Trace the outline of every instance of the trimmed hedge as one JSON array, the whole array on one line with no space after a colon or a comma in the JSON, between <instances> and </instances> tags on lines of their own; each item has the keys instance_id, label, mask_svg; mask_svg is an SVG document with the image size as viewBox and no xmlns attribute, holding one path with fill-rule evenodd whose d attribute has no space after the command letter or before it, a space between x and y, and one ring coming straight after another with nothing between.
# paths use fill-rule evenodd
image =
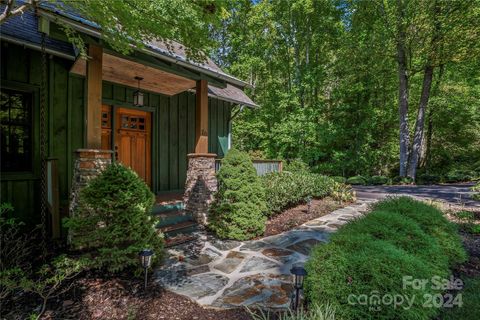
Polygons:
<instances>
[{"instance_id":1,"label":"trimmed hedge","mask_svg":"<svg viewBox=\"0 0 480 320\"><path fill-rule=\"evenodd\" d=\"M265 195L265 191L248 154L235 149L231 149L222 161L222 165L217 175L219 187L215 200L210 209L210 222L208 227L216 233L219 237L224 238L242 240L247 240L264 233L266 219L264 215L266 211Z\"/></svg>"},{"instance_id":2,"label":"trimmed hedge","mask_svg":"<svg viewBox=\"0 0 480 320\"><path fill-rule=\"evenodd\" d=\"M466 260L466 255L454 225L447 221L438 209L407 197L389 199L378 203L368 215L345 226L332 236L330 242L315 247L306 266L308 273L305 283L307 299L312 303L332 303L338 312L337 316L342 319L368 319L372 318L391 319L430 319L439 313L437 308L424 308L425 294L441 294L442 292L432 287L432 283L421 289L415 289L411 286L403 287L403 276L411 276L415 279L432 279L435 275L445 279L450 273L449 268ZM393 304L379 303L380 299L388 295L414 298L411 308L402 308L406 305L394 307ZM368 299L364 305L356 299L365 295Z\"/></svg>"},{"instance_id":3,"label":"trimmed hedge","mask_svg":"<svg viewBox=\"0 0 480 320\"><path fill-rule=\"evenodd\" d=\"M287 208L306 201L307 198L323 198L327 196L331 196L338 200L345 201L349 201L353 199L353 195L349 187L343 184L339 183L328 177L322 175L304 172L289 172L285 171L281 173L272 173L262 177L262 182L264 187L267 192L267 215L272 215L280 212Z\"/></svg>"}]
</instances>

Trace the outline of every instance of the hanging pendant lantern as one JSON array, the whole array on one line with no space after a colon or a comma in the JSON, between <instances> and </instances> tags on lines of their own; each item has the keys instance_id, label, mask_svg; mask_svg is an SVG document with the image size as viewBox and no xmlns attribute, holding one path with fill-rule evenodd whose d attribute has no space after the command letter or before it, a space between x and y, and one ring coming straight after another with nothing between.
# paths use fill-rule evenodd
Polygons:
<instances>
[{"instance_id":1,"label":"hanging pendant lantern","mask_svg":"<svg viewBox=\"0 0 480 320\"><path fill-rule=\"evenodd\" d=\"M133 101L135 106L143 106L144 100L144 95L140 90L140 81L144 78L137 76L135 78L138 82L138 87L136 91L134 92Z\"/></svg>"}]
</instances>

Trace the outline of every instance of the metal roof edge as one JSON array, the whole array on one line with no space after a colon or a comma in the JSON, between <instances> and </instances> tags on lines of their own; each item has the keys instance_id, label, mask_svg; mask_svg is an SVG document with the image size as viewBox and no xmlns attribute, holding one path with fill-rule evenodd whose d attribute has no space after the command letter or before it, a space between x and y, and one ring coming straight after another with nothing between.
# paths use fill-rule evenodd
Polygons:
<instances>
[{"instance_id":1,"label":"metal roof edge","mask_svg":"<svg viewBox=\"0 0 480 320\"><path fill-rule=\"evenodd\" d=\"M24 40L22 40L8 36L2 34L0 37L3 40L12 43L24 46L28 48L40 51L42 50L41 46ZM45 48L46 53L73 61L75 61L75 56L47 48Z\"/></svg>"},{"instance_id":2,"label":"metal roof edge","mask_svg":"<svg viewBox=\"0 0 480 320\"><path fill-rule=\"evenodd\" d=\"M171 57L165 53L161 53L160 50L148 49L149 45L145 43L145 47L141 49L135 48L135 50L139 50L163 60L175 63L182 66L205 74L228 82L237 86L243 87L254 88L251 84L224 73L220 73L187 61L183 59ZM53 11L45 8L38 8L38 13L43 16L53 21L58 20L73 27L76 30L101 39L102 37L101 33L98 29L80 22L61 14L57 11Z\"/></svg>"}]
</instances>

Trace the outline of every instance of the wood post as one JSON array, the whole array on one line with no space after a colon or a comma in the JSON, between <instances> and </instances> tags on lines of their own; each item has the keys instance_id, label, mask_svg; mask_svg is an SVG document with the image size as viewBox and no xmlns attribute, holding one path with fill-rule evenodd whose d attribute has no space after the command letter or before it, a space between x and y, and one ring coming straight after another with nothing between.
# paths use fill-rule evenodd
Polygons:
<instances>
[{"instance_id":1,"label":"wood post","mask_svg":"<svg viewBox=\"0 0 480 320\"><path fill-rule=\"evenodd\" d=\"M208 153L208 84L207 80L198 80L196 87L196 138L195 153L199 153L204 154Z\"/></svg>"},{"instance_id":2,"label":"wood post","mask_svg":"<svg viewBox=\"0 0 480 320\"><path fill-rule=\"evenodd\" d=\"M101 149L101 123L102 101L102 65L103 49L96 45L90 44L88 50L89 59L87 63L87 122L86 126L87 148L94 149Z\"/></svg>"}]
</instances>

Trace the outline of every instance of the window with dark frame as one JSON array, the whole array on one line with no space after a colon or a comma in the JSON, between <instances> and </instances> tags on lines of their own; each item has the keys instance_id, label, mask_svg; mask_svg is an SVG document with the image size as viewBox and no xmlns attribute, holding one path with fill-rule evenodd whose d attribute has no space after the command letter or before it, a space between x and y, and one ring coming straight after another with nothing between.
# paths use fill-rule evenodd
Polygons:
<instances>
[{"instance_id":1,"label":"window with dark frame","mask_svg":"<svg viewBox=\"0 0 480 320\"><path fill-rule=\"evenodd\" d=\"M32 127L32 93L0 88L0 124L1 128L0 132L1 168L1 172L13 172L32 171L32 136L33 132Z\"/></svg>"}]
</instances>

